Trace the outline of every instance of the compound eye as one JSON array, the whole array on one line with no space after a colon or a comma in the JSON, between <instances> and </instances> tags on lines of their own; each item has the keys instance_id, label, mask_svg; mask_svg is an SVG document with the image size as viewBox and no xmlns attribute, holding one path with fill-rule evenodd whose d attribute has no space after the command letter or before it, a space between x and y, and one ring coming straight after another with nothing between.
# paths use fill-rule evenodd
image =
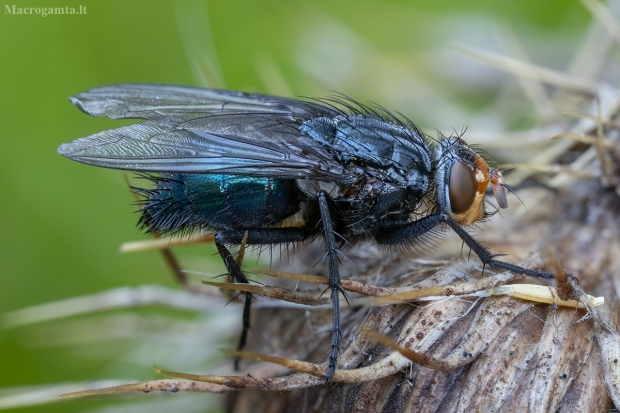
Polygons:
<instances>
[{"instance_id":1,"label":"compound eye","mask_svg":"<svg viewBox=\"0 0 620 413\"><path fill-rule=\"evenodd\" d=\"M452 212L458 214L466 212L471 206L475 198L477 190L477 183L473 171L465 164L461 162L455 162L451 168L449 184L449 198Z\"/></svg>"}]
</instances>

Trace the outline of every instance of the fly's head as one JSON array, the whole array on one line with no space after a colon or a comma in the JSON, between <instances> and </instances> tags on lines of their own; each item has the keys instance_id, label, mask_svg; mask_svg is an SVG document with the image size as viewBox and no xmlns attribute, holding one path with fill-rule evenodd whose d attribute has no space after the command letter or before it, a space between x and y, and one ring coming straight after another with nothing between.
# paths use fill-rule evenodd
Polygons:
<instances>
[{"instance_id":1,"label":"fly's head","mask_svg":"<svg viewBox=\"0 0 620 413\"><path fill-rule=\"evenodd\" d=\"M495 198L500 208L507 208L508 205L501 172L493 168L464 141L459 137L442 138L437 155L437 168L435 176L435 182L437 186L437 199L441 210L449 213L455 222L461 225L470 225L485 217L484 198L487 187L490 181Z\"/></svg>"}]
</instances>

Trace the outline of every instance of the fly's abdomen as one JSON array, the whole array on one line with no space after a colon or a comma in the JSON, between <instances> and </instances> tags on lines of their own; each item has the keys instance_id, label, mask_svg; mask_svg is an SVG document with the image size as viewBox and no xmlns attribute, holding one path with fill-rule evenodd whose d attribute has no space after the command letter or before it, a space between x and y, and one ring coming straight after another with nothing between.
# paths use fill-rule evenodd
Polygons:
<instances>
[{"instance_id":1,"label":"fly's abdomen","mask_svg":"<svg viewBox=\"0 0 620 413\"><path fill-rule=\"evenodd\" d=\"M298 189L293 180L212 174L173 174L148 178L157 183L155 189L136 189L144 198L141 210L143 214L139 224L150 232L163 233L189 232L200 229L262 228L276 224L295 213L299 210Z\"/></svg>"}]
</instances>

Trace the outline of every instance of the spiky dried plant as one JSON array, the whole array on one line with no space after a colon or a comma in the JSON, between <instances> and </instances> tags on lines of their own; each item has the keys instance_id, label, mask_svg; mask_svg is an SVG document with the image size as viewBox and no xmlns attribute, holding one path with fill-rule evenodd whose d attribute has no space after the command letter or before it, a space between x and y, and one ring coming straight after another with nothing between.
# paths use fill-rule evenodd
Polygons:
<instances>
[{"instance_id":1,"label":"spiky dried plant","mask_svg":"<svg viewBox=\"0 0 620 413\"><path fill-rule=\"evenodd\" d=\"M438 259L417 259L396 254L387 256L371 248L347 253L357 268L343 268L343 288L358 295L342 311L343 345L333 385L325 385L323 362L328 348L331 312L321 288L249 287L253 292L270 298L256 305L252 335L247 352L233 354L242 358L242 372L205 376L162 371L176 378L85 391L74 395L110 394L137 391L168 391L229 392L227 412L417 412L570 411L607 412L620 406L620 221L620 88L596 80L609 49L608 37L620 41L620 27L603 7L592 0L582 0L607 31L592 35L578 52L572 71L560 73L518 60L461 47L462 52L518 77L548 121L546 126L516 135L495 136L492 142L469 134L467 139L497 149L518 147L522 158L530 159L507 175L529 211L511 209L499 220L480 226L480 236L491 250L505 253L525 267L542 268L558 275L552 282L527 279L506 273L496 274L457 254L461 246L454 238L431 247ZM308 269L298 266L276 275L316 284L326 282L322 277L293 276ZM310 248L302 252L310 263L317 259ZM172 306L192 306L185 295ZM157 292L150 290L144 294L156 301ZM553 99L541 85L554 88ZM586 294L605 298L602 304ZM240 285L217 284L238 290ZM560 116L568 110L572 116Z\"/></svg>"},{"instance_id":2,"label":"spiky dried plant","mask_svg":"<svg viewBox=\"0 0 620 413\"><path fill-rule=\"evenodd\" d=\"M459 260L428 262L401 257L356 257L366 270L354 274L353 279L389 289L406 287L415 292L431 286L440 287L431 301L375 307L350 307L343 316L344 344L335 386L326 386L318 376L323 369L289 360L275 359L259 354L275 354L292 359L321 362L328 344L329 311L263 309L255 316L257 336L247 356L282 364L305 372L261 381L266 372L257 364L245 380L228 378L225 384L233 388L252 388L229 397L228 412L285 412L354 411L377 412L570 411L607 412L620 406L620 299L620 129L617 121L620 107L620 89L595 80L596 67L590 67L590 78L579 73L558 73L519 61L470 49L465 52L524 79L555 87L555 101L547 102L559 111L568 100L577 113L570 119L552 116L553 123L530 134L562 140L541 149L535 139L523 144L523 150L533 152L529 165L522 165L509 177L517 187L529 178L537 184L520 191L526 205L532 205L527 214L504 216L504 220L483 227L480 233L491 250L504 252L523 261L519 265L542 267L558 275L554 283L560 297L583 302L586 308L573 308L512 297L462 297L458 290L466 285L476 292L484 289L479 266ZM602 6L594 1L583 1L612 36L618 37L619 27ZM592 47L596 42L587 42L580 58L587 62L603 62L607 47ZM522 284L533 280L486 274L499 283ZM588 304L583 291L605 298L605 305L596 309ZM499 147L511 137L497 137Z\"/></svg>"}]
</instances>

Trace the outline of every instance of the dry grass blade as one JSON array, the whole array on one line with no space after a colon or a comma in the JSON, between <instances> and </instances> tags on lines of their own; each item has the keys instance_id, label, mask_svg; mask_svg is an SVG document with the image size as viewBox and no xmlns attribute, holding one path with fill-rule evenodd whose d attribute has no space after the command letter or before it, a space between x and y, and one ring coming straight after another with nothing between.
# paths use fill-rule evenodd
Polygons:
<instances>
[{"instance_id":1,"label":"dry grass blade","mask_svg":"<svg viewBox=\"0 0 620 413\"><path fill-rule=\"evenodd\" d=\"M284 377L270 378L256 378L249 375L237 376L199 375L169 371L157 368L156 369L159 373L188 380L194 382L198 382L216 385L220 388L225 385L224 390L229 389L252 389L272 391L287 391L312 387L324 383L324 380L315 376L304 374L289 375Z\"/></svg>"},{"instance_id":2,"label":"dry grass blade","mask_svg":"<svg viewBox=\"0 0 620 413\"><path fill-rule=\"evenodd\" d=\"M505 285L493 288L488 291L488 295L504 295L533 302L551 304L558 306L586 309L586 308L602 306L604 303L604 297L595 297L588 295L584 295L585 302L581 302L574 299L561 299L554 287L529 284L517 284L515 285Z\"/></svg>"},{"instance_id":3,"label":"dry grass blade","mask_svg":"<svg viewBox=\"0 0 620 413\"><path fill-rule=\"evenodd\" d=\"M175 393L181 391L206 392L212 392L216 393L226 391L224 387L201 381L181 380L173 380L167 379L165 380L154 380L137 383L128 384L116 386L99 388L91 390L86 390L62 394L59 397L64 399L119 394L138 392L148 393L157 391L162 392L170 392Z\"/></svg>"},{"instance_id":4,"label":"dry grass blade","mask_svg":"<svg viewBox=\"0 0 620 413\"><path fill-rule=\"evenodd\" d=\"M605 29L611 38L612 37L620 45L620 26L615 18L604 5L600 2L596 0L581 0L581 2L600 23Z\"/></svg>"},{"instance_id":5,"label":"dry grass blade","mask_svg":"<svg viewBox=\"0 0 620 413\"><path fill-rule=\"evenodd\" d=\"M86 383L60 383L53 385L41 385L13 387L7 387L0 389L0 410L21 408L25 407L58 402L58 395L67 392L85 391L87 390L124 384L128 380L106 380Z\"/></svg>"},{"instance_id":6,"label":"dry grass blade","mask_svg":"<svg viewBox=\"0 0 620 413\"><path fill-rule=\"evenodd\" d=\"M544 303L577 308L586 308L585 304L572 299L561 299L554 287L529 284L502 285L514 279L516 275L509 273L503 273L473 281L465 281L443 286L421 288L417 287L386 288L352 280L341 280L341 285L345 291L375 297L374 299L354 299L349 301L350 305L377 306L435 299L443 297L472 296L483 297L498 295L503 295L539 303ZM249 292L270 298L305 305L324 305L328 303L327 298L323 299L323 291L293 290L281 287L261 286L233 283L223 283L203 281L203 284L240 292ZM277 277L325 285L327 281L326 277L281 272L265 271L257 271L260 273ZM603 305L604 297L585 296L585 300L593 307Z\"/></svg>"},{"instance_id":7,"label":"dry grass blade","mask_svg":"<svg viewBox=\"0 0 620 413\"><path fill-rule=\"evenodd\" d=\"M211 234L205 235L197 234L191 236L180 238L157 238L149 240L128 242L121 244L119 248L119 252L124 253L141 252L151 250L159 250L168 249L173 247L190 245L213 242L214 236Z\"/></svg>"},{"instance_id":8,"label":"dry grass blade","mask_svg":"<svg viewBox=\"0 0 620 413\"><path fill-rule=\"evenodd\" d=\"M584 113L574 112L568 112L564 115L569 116L576 118L584 118L589 119L593 121L602 123L602 125L617 129L620 129L620 123L614 121L610 119L605 120L600 118L600 114L596 116L590 115ZM584 142L590 144L592 142ZM553 136L551 139L555 139Z\"/></svg>"},{"instance_id":9,"label":"dry grass blade","mask_svg":"<svg viewBox=\"0 0 620 413\"><path fill-rule=\"evenodd\" d=\"M562 133L549 138L552 140L563 138L569 138L575 141L583 143L590 145L600 144L606 148L612 148L617 145L612 141L605 139L604 138L600 140L595 137L590 136L586 136L574 133Z\"/></svg>"},{"instance_id":10,"label":"dry grass blade","mask_svg":"<svg viewBox=\"0 0 620 413\"><path fill-rule=\"evenodd\" d=\"M454 48L465 55L478 60L488 65L525 79L529 79L561 89L595 95L599 92L599 86L591 80L570 75L554 70L527 63L513 58L482 50L469 46L455 43Z\"/></svg>"},{"instance_id":11,"label":"dry grass blade","mask_svg":"<svg viewBox=\"0 0 620 413\"><path fill-rule=\"evenodd\" d=\"M99 293L52 302L25 308L1 315L0 321L4 328L10 328L84 314L116 309L153 305L160 305L187 311L200 311L218 306L215 294L210 300L205 300L205 292L200 294L172 289L156 285L144 285L137 287L123 287Z\"/></svg>"},{"instance_id":12,"label":"dry grass blade","mask_svg":"<svg viewBox=\"0 0 620 413\"><path fill-rule=\"evenodd\" d=\"M281 287L267 286L261 286L248 284L232 283L223 283L207 281L203 281L204 284L232 291L248 292L270 298L305 305L314 305L325 304L329 302L328 297L322 298L322 290L310 291L296 291Z\"/></svg>"},{"instance_id":13,"label":"dry grass blade","mask_svg":"<svg viewBox=\"0 0 620 413\"><path fill-rule=\"evenodd\" d=\"M200 375L169 371L156 368L159 373L184 379L222 385L236 389L254 389L268 391L288 391L315 386L319 384L325 384L324 375L328 368L323 365L306 362L299 360L256 353L230 350L225 352L232 356L240 357L277 364L305 374L294 374L286 376L273 378L265 377L254 377L248 374L241 376ZM364 383L378 378L392 375L408 365L408 361L397 353L394 353L374 365L352 370L336 370L333 380L336 383Z\"/></svg>"},{"instance_id":14,"label":"dry grass blade","mask_svg":"<svg viewBox=\"0 0 620 413\"><path fill-rule=\"evenodd\" d=\"M256 273L266 275L277 278L282 278L291 280L307 282L309 283L323 285L329 285L328 277L321 276L308 274L299 274L284 272L264 270L255 270Z\"/></svg>"},{"instance_id":15,"label":"dry grass blade","mask_svg":"<svg viewBox=\"0 0 620 413\"><path fill-rule=\"evenodd\" d=\"M416 351L397 344L387 337L373 331L365 330L361 333L367 334L370 338L383 345L397 351L416 365L436 370L448 370L460 367L459 365L453 365L443 360L437 359L428 355L423 352Z\"/></svg>"}]
</instances>

